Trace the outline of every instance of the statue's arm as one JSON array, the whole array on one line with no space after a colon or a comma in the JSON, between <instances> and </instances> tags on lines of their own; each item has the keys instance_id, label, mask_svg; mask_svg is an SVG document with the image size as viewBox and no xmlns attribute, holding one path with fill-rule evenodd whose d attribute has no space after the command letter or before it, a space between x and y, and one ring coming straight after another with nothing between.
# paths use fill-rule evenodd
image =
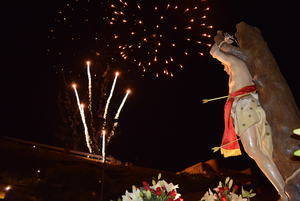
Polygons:
<instances>
[{"instance_id":1,"label":"statue's arm","mask_svg":"<svg viewBox=\"0 0 300 201\"><path fill-rule=\"evenodd\" d=\"M228 47L232 45L230 45L225 43L224 42L221 48L215 43L212 47L210 51L210 53L212 56L214 58L218 60L224 65L230 68L230 69L235 68L237 71L236 67L238 67L246 65L246 64L243 60L238 57L234 55L223 51L222 49L223 45L228 45Z\"/></svg>"},{"instance_id":2,"label":"statue's arm","mask_svg":"<svg viewBox=\"0 0 300 201\"><path fill-rule=\"evenodd\" d=\"M230 68L238 62L239 58L236 57L230 54L228 54L224 52L218 47L217 43L215 43L212 47L210 51L210 53L212 56L214 58L218 60L224 65L230 67Z\"/></svg>"},{"instance_id":3,"label":"statue's arm","mask_svg":"<svg viewBox=\"0 0 300 201\"><path fill-rule=\"evenodd\" d=\"M222 51L228 54L230 54L237 57L243 61L246 62L248 58L247 54L238 47L231 45L228 43L222 43L225 39L222 31L218 31L215 37L214 38L215 43L217 44Z\"/></svg>"}]
</instances>

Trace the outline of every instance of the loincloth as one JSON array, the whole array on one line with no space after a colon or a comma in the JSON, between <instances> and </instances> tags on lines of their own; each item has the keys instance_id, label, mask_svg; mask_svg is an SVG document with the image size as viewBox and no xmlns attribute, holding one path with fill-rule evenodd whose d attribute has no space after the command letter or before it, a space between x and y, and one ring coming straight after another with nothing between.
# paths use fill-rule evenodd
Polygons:
<instances>
[{"instance_id":1,"label":"loincloth","mask_svg":"<svg viewBox=\"0 0 300 201\"><path fill-rule=\"evenodd\" d=\"M234 123L235 131L239 137L250 127L255 126L257 132L258 145L263 153L267 155L272 158L273 146L272 141L272 137L271 128L266 119L266 115L264 110L261 106L259 102L257 93L252 92L248 95L240 97L235 98L232 108L231 113Z\"/></svg>"}]
</instances>

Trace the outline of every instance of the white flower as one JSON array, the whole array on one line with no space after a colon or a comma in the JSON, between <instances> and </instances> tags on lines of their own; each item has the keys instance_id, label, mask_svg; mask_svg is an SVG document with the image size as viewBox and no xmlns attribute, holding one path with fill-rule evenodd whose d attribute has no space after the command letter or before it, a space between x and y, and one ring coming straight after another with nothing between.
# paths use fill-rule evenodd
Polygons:
<instances>
[{"instance_id":1,"label":"white flower","mask_svg":"<svg viewBox=\"0 0 300 201\"><path fill-rule=\"evenodd\" d=\"M168 193L169 192L170 192L174 190L176 191L177 188L179 188L178 185L174 185L173 183L167 184L169 183L165 183L165 187Z\"/></svg>"},{"instance_id":2,"label":"white flower","mask_svg":"<svg viewBox=\"0 0 300 201\"><path fill-rule=\"evenodd\" d=\"M213 201L217 200L217 195L212 192L210 188L209 191L207 191L203 197L202 196L201 201Z\"/></svg>"},{"instance_id":3,"label":"white flower","mask_svg":"<svg viewBox=\"0 0 300 201\"><path fill-rule=\"evenodd\" d=\"M209 193L210 192L206 192L205 194L201 199L201 201L214 201L215 199L214 200L214 195Z\"/></svg>"},{"instance_id":4,"label":"white flower","mask_svg":"<svg viewBox=\"0 0 300 201\"><path fill-rule=\"evenodd\" d=\"M138 189L134 189L131 195L131 197L133 200L134 201L143 201L143 198L141 196L141 191Z\"/></svg>"},{"instance_id":5,"label":"white flower","mask_svg":"<svg viewBox=\"0 0 300 201\"><path fill-rule=\"evenodd\" d=\"M159 187L162 188L164 187L168 193L172 191L173 190L177 191L175 190L180 187L177 186L179 185L173 185L175 184L171 183L170 184L165 181L165 180L162 180L158 181L155 185L154 184L151 188L155 190Z\"/></svg>"},{"instance_id":6,"label":"white flower","mask_svg":"<svg viewBox=\"0 0 300 201\"><path fill-rule=\"evenodd\" d=\"M124 194L122 197L122 201L132 201L132 198L131 200L130 195L128 191L126 190L125 196Z\"/></svg>"},{"instance_id":7,"label":"white flower","mask_svg":"<svg viewBox=\"0 0 300 201\"><path fill-rule=\"evenodd\" d=\"M153 179L152 184L153 185L149 188L155 189L154 190L158 188L158 187L162 188L160 187L164 186L165 183L167 183L163 180L159 180L161 181L155 182Z\"/></svg>"},{"instance_id":8,"label":"white flower","mask_svg":"<svg viewBox=\"0 0 300 201\"><path fill-rule=\"evenodd\" d=\"M131 193L130 194L127 190L124 196L122 196L122 201L143 201L143 198L141 196L141 191L139 189L135 188L133 188L133 192Z\"/></svg>"},{"instance_id":9,"label":"white flower","mask_svg":"<svg viewBox=\"0 0 300 201\"><path fill-rule=\"evenodd\" d=\"M231 200L234 201L247 201L247 198L243 198L241 195L238 195L233 193L231 196Z\"/></svg>"},{"instance_id":10,"label":"white flower","mask_svg":"<svg viewBox=\"0 0 300 201\"><path fill-rule=\"evenodd\" d=\"M231 188L233 184L233 180L231 178L228 184L229 189L231 189Z\"/></svg>"},{"instance_id":11,"label":"white flower","mask_svg":"<svg viewBox=\"0 0 300 201\"><path fill-rule=\"evenodd\" d=\"M177 193L175 197L175 200L181 197L181 194Z\"/></svg>"},{"instance_id":12,"label":"white flower","mask_svg":"<svg viewBox=\"0 0 300 201\"><path fill-rule=\"evenodd\" d=\"M223 185L221 181L220 180L218 187L222 187Z\"/></svg>"},{"instance_id":13,"label":"white flower","mask_svg":"<svg viewBox=\"0 0 300 201\"><path fill-rule=\"evenodd\" d=\"M174 190L176 193L175 199L176 199L180 198L181 194L177 193L177 190L176 189L180 187L177 185L172 184L174 183L168 183L164 180L160 180L156 183L154 183L156 184L150 187L151 188L154 190L155 190L159 187L160 188L165 188L167 193L168 193Z\"/></svg>"},{"instance_id":14,"label":"white flower","mask_svg":"<svg viewBox=\"0 0 300 201\"><path fill-rule=\"evenodd\" d=\"M225 180L225 185L229 182L230 178L228 176Z\"/></svg>"}]
</instances>

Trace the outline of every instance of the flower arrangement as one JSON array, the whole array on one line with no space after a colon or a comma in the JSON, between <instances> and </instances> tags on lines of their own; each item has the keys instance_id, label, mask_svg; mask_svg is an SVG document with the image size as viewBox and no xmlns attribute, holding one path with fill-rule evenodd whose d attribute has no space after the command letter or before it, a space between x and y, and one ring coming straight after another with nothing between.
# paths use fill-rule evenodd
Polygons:
<instances>
[{"instance_id":1,"label":"flower arrangement","mask_svg":"<svg viewBox=\"0 0 300 201\"><path fill-rule=\"evenodd\" d=\"M143 181L143 186L139 188L132 186L132 192L128 192L127 189L125 195L122 196L122 200L120 197L117 201L183 201L183 199L179 197L181 196L177 191L178 185L174 185L173 183L168 183L164 180L161 180L161 174L159 174L156 182L153 178L151 187L147 182Z\"/></svg>"},{"instance_id":2,"label":"flower arrangement","mask_svg":"<svg viewBox=\"0 0 300 201\"><path fill-rule=\"evenodd\" d=\"M239 191L239 186L235 185L233 185L233 180L228 177L227 177L224 184L221 182L220 181L218 187L214 188L213 191L215 192L213 192L209 189L201 199L200 201L249 201L252 196L253 198L256 194L252 191L254 190L247 191L242 188L241 190L241 194L237 194L238 189Z\"/></svg>"}]
</instances>

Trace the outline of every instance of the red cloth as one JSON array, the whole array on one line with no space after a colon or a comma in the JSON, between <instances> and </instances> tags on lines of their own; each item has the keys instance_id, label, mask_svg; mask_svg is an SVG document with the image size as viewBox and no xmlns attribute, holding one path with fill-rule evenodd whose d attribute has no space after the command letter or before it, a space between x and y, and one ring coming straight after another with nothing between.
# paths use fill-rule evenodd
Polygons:
<instances>
[{"instance_id":1,"label":"red cloth","mask_svg":"<svg viewBox=\"0 0 300 201\"><path fill-rule=\"evenodd\" d=\"M254 85L250 86L247 86L238 90L238 91L229 94L229 97L225 105L224 110L224 117L225 127L223 136L222 141L222 151L221 149L222 154L226 157L238 155L240 155L240 148L239 144L237 140L237 135L234 127L233 120L231 116L231 112L233 101L234 103L234 98L238 96L256 91L256 87ZM228 154L224 153L223 152L228 152L226 153Z\"/></svg>"}]
</instances>

